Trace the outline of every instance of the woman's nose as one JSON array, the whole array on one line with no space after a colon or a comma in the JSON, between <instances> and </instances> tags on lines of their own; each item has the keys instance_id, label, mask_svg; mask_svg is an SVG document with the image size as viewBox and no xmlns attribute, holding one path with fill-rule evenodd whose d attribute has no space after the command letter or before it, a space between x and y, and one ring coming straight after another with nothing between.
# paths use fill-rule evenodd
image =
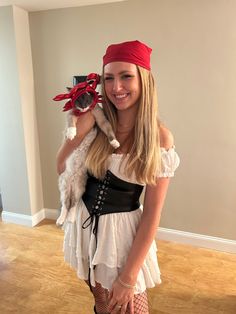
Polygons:
<instances>
[{"instance_id":1,"label":"woman's nose","mask_svg":"<svg viewBox=\"0 0 236 314\"><path fill-rule=\"evenodd\" d=\"M116 92L121 90L122 88L121 80L119 79L114 79L113 84L113 91L115 91Z\"/></svg>"}]
</instances>

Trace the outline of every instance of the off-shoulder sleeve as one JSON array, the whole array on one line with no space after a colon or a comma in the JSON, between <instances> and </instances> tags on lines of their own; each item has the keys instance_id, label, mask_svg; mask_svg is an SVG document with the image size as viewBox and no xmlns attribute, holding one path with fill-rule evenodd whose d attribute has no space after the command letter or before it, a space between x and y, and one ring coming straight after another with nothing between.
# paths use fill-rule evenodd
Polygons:
<instances>
[{"instance_id":1,"label":"off-shoulder sleeve","mask_svg":"<svg viewBox=\"0 0 236 314\"><path fill-rule=\"evenodd\" d=\"M161 148L161 158L162 168L160 174L159 173L158 177L173 177L174 175L175 170L177 169L180 163L180 159L178 155L175 150L175 149L174 145L173 147L167 150L165 148Z\"/></svg>"}]
</instances>

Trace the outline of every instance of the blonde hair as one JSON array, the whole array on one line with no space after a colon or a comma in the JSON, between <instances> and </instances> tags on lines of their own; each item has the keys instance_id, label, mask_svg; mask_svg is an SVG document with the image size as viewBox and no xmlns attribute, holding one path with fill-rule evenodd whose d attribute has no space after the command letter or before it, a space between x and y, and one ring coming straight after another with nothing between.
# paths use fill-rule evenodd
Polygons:
<instances>
[{"instance_id":1,"label":"blonde hair","mask_svg":"<svg viewBox=\"0 0 236 314\"><path fill-rule=\"evenodd\" d=\"M157 177L161 167L160 154L159 122L158 115L158 111L157 96L154 79L151 72L141 67L137 66L141 81L141 94L137 116L134 128L134 137L130 148L125 170L126 175L130 177L134 171L137 181L143 184L156 184ZM108 168L108 157L114 152L114 148L110 144L105 134L98 128L98 133L95 139L89 148L85 163L85 164L89 171L97 178L102 179L104 176ZM107 97L105 91L104 84L102 81L102 93L105 101L103 105L105 115L110 122L114 131L116 131L117 125L117 120L116 109ZM123 159L124 162L125 155Z\"/></svg>"}]
</instances>

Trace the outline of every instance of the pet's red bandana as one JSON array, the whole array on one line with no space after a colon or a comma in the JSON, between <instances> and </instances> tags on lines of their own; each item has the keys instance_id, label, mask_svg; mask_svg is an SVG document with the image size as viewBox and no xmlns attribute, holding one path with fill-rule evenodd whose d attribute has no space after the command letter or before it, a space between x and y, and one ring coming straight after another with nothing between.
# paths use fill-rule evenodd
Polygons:
<instances>
[{"instance_id":1,"label":"pet's red bandana","mask_svg":"<svg viewBox=\"0 0 236 314\"><path fill-rule=\"evenodd\" d=\"M97 103L102 103L102 97L96 90L97 85L100 83L100 77L98 74L94 73L90 73L87 77L85 82L83 82L79 83L72 88L69 93L61 94L58 95L53 98L53 100L58 101L66 99L71 99L64 105L63 110L64 111L72 110L74 115L78 116L81 115L89 110L91 110L95 107ZM88 94L92 97L92 101L90 105L85 109L84 110L77 107L75 103L78 98L84 94Z\"/></svg>"}]
</instances>

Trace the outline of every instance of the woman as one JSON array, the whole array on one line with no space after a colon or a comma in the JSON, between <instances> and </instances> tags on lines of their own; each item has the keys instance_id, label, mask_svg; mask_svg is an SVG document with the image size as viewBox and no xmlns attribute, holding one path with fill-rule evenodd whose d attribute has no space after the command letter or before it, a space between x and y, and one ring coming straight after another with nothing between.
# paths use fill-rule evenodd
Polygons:
<instances>
[{"instance_id":1,"label":"woman","mask_svg":"<svg viewBox=\"0 0 236 314\"><path fill-rule=\"evenodd\" d=\"M80 116L77 123L78 127L77 136L74 140L65 142L58 153L57 163L59 174L64 171L66 159L76 147L83 147L83 143L90 140L90 144L85 162L89 175L85 192L77 207L76 218L73 223L67 221L64 226L65 232L64 248L66 261L77 270L78 277L85 280L89 286L95 298L94 313L122 313L145 314L149 313L146 288L150 288L161 282L156 253L155 237L170 179L179 163L179 159L174 149L173 137L170 131L159 123L158 116L156 92L153 77L150 71L150 57L152 49L138 41L131 41L109 46L103 58L103 67L102 82L104 102L104 111L114 130L117 138L121 145L118 149L112 148L103 132L94 128L94 119L91 112ZM139 202L139 197L144 186L146 187L143 207Z\"/></svg>"}]
</instances>

